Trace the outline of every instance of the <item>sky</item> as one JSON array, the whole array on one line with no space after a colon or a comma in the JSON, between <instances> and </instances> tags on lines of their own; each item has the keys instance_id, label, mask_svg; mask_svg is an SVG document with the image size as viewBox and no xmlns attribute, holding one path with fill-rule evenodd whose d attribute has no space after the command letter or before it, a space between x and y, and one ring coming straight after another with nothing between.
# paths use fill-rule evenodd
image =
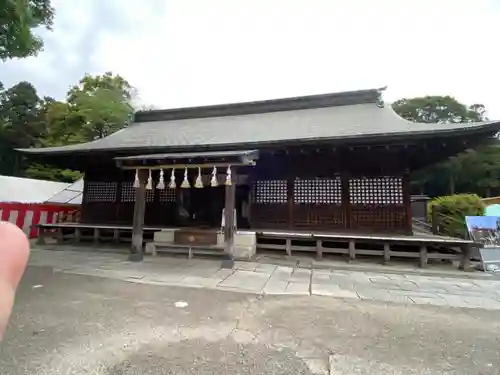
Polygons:
<instances>
[{"instance_id":1,"label":"sky","mask_svg":"<svg viewBox=\"0 0 500 375\"><path fill-rule=\"evenodd\" d=\"M123 76L137 89L140 102L147 107L169 108L259 100L382 87L388 86L383 99L390 102L399 98L429 95L450 95L467 104L480 103L487 107L489 119L500 119L500 54L498 41L500 36L500 0L209 0L90 0L80 1L52 0L56 11L55 25L52 32L39 31L45 42L45 50L35 57L0 63L0 79L6 87L22 80L31 81L41 94L63 99L70 85L75 84L85 73L100 74L109 71Z\"/></svg>"}]
</instances>

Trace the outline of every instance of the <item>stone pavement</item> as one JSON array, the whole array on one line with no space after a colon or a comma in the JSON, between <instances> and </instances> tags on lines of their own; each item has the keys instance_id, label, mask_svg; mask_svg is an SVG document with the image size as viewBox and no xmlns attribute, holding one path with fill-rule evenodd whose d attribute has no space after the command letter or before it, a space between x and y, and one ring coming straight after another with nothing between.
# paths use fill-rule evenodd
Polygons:
<instances>
[{"instance_id":1,"label":"stone pavement","mask_svg":"<svg viewBox=\"0 0 500 375\"><path fill-rule=\"evenodd\" d=\"M493 278L463 278L369 272L291 267L252 262L236 262L233 270L221 269L219 260L191 259L168 257L147 257L140 263L129 262L124 254L66 250L62 251L34 249L28 263L32 266L46 266L60 272L109 278L138 283L215 289L249 293L275 295L314 295L356 300L366 300L395 303L442 306L496 310L500 310L500 280Z\"/></svg>"},{"instance_id":2,"label":"stone pavement","mask_svg":"<svg viewBox=\"0 0 500 375\"><path fill-rule=\"evenodd\" d=\"M303 295L265 295L229 292L213 289L141 284L106 278L56 272L50 267L29 267L21 282L9 326L0 346L0 375L214 375L498 375L500 366L500 325L497 311L426 306Z\"/></svg>"}]
</instances>

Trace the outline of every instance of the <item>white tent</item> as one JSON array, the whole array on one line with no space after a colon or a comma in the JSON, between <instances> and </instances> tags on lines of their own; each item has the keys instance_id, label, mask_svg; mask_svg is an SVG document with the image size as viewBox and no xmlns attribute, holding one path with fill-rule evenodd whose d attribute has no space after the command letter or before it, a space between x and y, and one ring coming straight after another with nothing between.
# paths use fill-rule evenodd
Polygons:
<instances>
[{"instance_id":1,"label":"white tent","mask_svg":"<svg viewBox=\"0 0 500 375\"><path fill-rule=\"evenodd\" d=\"M0 175L0 202L5 203L44 203L51 197L71 185L66 183L15 177Z\"/></svg>"}]
</instances>

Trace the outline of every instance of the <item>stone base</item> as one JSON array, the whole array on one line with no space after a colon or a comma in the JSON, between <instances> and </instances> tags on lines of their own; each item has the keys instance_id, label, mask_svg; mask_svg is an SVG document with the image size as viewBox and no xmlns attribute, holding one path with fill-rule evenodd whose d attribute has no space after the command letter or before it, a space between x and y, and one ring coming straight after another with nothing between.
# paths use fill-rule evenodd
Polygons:
<instances>
[{"instance_id":1,"label":"stone base","mask_svg":"<svg viewBox=\"0 0 500 375\"><path fill-rule=\"evenodd\" d=\"M154 242L158 242L173 243L174 241L174 232L178 229L163 229L163 230L155 232L153 238Z\"/></svg>"},{"instance_id":2,"label":"stone base","mask_svg":"<svg viewBox=\"0 0 500 375\"><path fill-rule=\"evenodd\" d=\"M247 260L251 259L255 256L256 252L256 233L249 231L238 231L235 233L233 251L232 255L234 259L239 260Z\"/></svg>"},{"instance_id":3,"label":"stone base","mask_svg":"<svg viewBox=\"0 0 500 375\"><path fill-rule=\"evenodd\" d=\"M130 261L135 262L139 262L143 260L143 254L142 252L140 253L133 253L129 254L128 259Z\"/></svg>"},{"instance_id":4,"label":"stone base","mask_svg":"<svg viewBox=\"0 0 500 375\"><path fill-rule=\"evenodd\" d=\"M234 265L234 261L231 256L226 256L225 259L222 260L221 264L221 268L224 269L233 269Z\"/></svg>"},{"instance_id":5,"label":"stone base","mask_svg":"<svg viewBox=\"0 0 500 375\"><path fill-rule=\"evenodd\" d=\"M235 231L234 242L231 257L236 260L248 260L253 258L256 254L256 233L251 231ZM154 233L154 242L163 243L174 243L174 232L179 229L166 229ZM224 246L224 234L222 231L218 231L216 236L217 240L217 245ZM148 254L153 253L153 246L146 244L145 251Z\"/></svg>"}]
</instances>

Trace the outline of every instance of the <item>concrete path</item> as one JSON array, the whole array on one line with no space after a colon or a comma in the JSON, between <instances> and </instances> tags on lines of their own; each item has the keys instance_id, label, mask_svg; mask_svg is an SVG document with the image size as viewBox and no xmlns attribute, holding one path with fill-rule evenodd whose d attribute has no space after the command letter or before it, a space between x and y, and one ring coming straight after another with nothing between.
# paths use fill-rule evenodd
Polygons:
<instances>
[{"instance_id":1,"label":"concrete path","mask_svg":"<svg viewBox=\"0 0 500 375\"><path fill-rule=\"evenodd\" d=\"M30 265L51 267L60 272L109 278L137 283L214 289L265 295L312 295L333 297L354 300L367 300L394 303L474 308L493 310L500 310L500 280L484 278L477 279L450 277L393 274L378 272L369 272L291 267L251 262L236 262L234 270L221 269L219 260L173 258L169 257L145 258L144 262L136 263L127 261L126 256L121 254L66 250L62 251L35 249L30 257Z\"/></svg>"},{"instance_id":2,"label":"concrete path","mask_svg":"<svg viewBox=\"0 0 500 375\"><path fill-rule=\"evenodd\" d=\"M330 298L315 296L277 296L227 292L214 289L169 287L125 282L119 280L57 272L50 267L29 267L19 287L11 320L0 347L0 375L7 375L245 375L498 375L500 367L500 326L497 311L362 301L346 298Z\"/></svg>"}]
</instances>

